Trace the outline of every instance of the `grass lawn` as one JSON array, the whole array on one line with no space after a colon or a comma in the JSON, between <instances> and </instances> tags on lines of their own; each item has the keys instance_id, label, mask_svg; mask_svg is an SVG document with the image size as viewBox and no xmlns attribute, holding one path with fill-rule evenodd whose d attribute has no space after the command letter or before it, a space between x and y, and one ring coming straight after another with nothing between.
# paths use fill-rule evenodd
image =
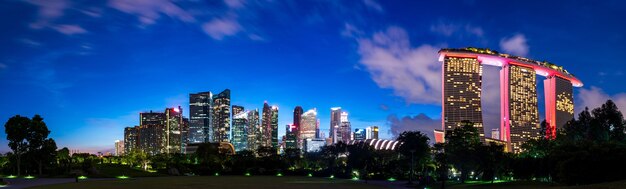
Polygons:
<instances>
[{"instance_id":1,"label":"grass lawn","mask_svg":"<svg viewBox=\"0 0 626 189\"><path fill-rule=\"evenodd\" d=\"M489 184L450 184L446 186L446 189L526 189L530 188L535 189L622 189L626 188L626 180L621 181L611 182L597 184L577 186L566 186L547 183L537 182L520 181ZM430 189L440 189L439 185L433 185Z\"/></svg>"},{"instance_id":2,"label":"grass lawn","mask_svg":"<svg viewBox=\"0 0 626 189\"><path fill-rule=\"evenodd\" d=\"M269 176L252 176L248 177L244 176L198 176L188 177L182 176L180 177L158 177L142 178L126 180L113 180L91 181L33 187L32 189L72 189L76 188L103 189L177 189L181 188L186 189L216 188L223 189L313 189L346 189L350 188L367 189L379 189L386 188L382 186L370 185L349 180L322 178L298 177L293 177L287 176L283 177Z\"/></svg>"},{"instance_id":3,"label":"grass lawn","mask_svg":"<svg viewBox=\"0 0 626 189\"><path fill-rule=\"evenodd\" d=\"M123 175L133 177L147 177L162 176L166 176L161 174L148 172L141 170L137 168L132 168L127 165L107 164L100 164L96 165L96 167L99 172L99 174L90 176L91 177L102 177L115 178L115 177Z\"/></svg>"}]
</instances>

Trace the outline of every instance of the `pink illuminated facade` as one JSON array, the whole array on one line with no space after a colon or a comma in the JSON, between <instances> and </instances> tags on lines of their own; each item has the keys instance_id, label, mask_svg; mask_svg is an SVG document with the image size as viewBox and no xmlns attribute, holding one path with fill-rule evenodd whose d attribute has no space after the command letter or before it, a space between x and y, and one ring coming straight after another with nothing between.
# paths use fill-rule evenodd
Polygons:
<instances>
[{"instance_id":1,"label":"pink illuminated facade","mask_svg":"<svg viewBox=\"0 0 626 189\"><path fill-rule=\"evenodd\" d=\"M583 83L561 67L547 62L541 62L500 53L487 49L466 48L462 49L443 49L439 51L439 60L443 62L442 103L442 131L453 130L458 121L465 120L473 122L478 129L482 139L483 135L482 128L482 115L478 118L474 115L469 116L468 112L475 113L482 113L479 102L476 106L476 101L481 102L476 97L480 97L481 90L474 87L480 87L481 81L477 81L469 72L475 73L482 79L482 66L485 65L502 67L500 74L501 113L500 134L500 140L505 141L509 150L515 152L520 152L522 143L530 139L536 139L540 137L538 105L536 84L537 80L536 75L547 77L544 81L547 130L546 138L554 138L556 134L556 129L561 127L573 118L573 87L581 87ZM464 67L451 70L449 65L458 65ZM475 66L472 62L479 64L478 70L473 70Z\"/></svg>"}]
</instances>

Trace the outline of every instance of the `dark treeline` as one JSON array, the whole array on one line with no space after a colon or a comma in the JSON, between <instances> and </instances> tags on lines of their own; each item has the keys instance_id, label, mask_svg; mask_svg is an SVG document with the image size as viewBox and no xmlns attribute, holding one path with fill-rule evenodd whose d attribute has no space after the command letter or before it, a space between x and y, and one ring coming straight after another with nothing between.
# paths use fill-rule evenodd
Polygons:
<instances>
[{"instance_id":1,"label":"dark treeline","mask_svg":"<svg viewBox=\"0 0 626 189\"><path fill-rule=\"evenodd\" d=\"M79 175L102 176L107 167L123 167L130 170L155 172L159 175L287 175L369 179L399 179L416 181L419 185L440 184L445 187L446 181L454 182L481 181L493 182L497 180L533 180L574 185L594 183L626 179L626 141L623 116L611 100L601 106L590 111L586 109L558 131L556 139L549 140L544 136L536 140L530 140L522 146L523 152L518 154L504 152L504 147L494 143L486 144L480 141L477 130L468 122L446 134L446 142L430 146L428 137L417 131L410 131L400 134L397 139L402 144L394 150L375 150L367 144L348 145L341 143L323 147L320 151L313 153L303 153L298 149L287 149L281 154L276 153L277 149L262 147L255 151L242 151L232 155L222 152L218 145L208 143L200 145L194 154L162 154L151 156L138 151L122 156L99 156L87 154L69 154L67 147L50 154L47 147L36 148L27 146L42 144L41 140L46 141L47 135L38 135L38 140L22 138L23 144L15 144L9 140L14 152L3 158L3 172L15 174L21 168L22 173L40 173L41 168L49 175L60 175L75 176ZM17 125L36 125L38 118L28 124L23 117L13 117L5 125L8 133L17 118L24 122ZM547 126L542 123L542 131Z\"/></svg>"}]
</instances>

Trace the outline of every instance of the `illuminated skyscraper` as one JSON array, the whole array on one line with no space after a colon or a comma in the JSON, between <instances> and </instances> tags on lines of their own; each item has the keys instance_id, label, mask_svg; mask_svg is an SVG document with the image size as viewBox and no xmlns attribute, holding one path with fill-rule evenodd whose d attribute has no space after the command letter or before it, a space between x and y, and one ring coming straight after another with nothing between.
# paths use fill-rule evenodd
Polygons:
<instances>
[{"instance_id":1,"label":"illuminated skyscraper","mask_svg":"<svg viewBox=\"0 0 626 189\"><path fill-rule=\"evenodd\" d=\"M510 145L513 152L520 152L522 143L530 139L537 139L540 137L539 132L539 125L538 104L536 86L536 72L531 68L521 66L511 63L502 67L501 74L501 108L502 122L500 130L499 140L507 141Z\"/></svg>"},{"instance_id":2,"label":"illuminated skyscraper","mask_svg":"<svg viewBox=\"0 0 626 189\"><path fill-rule=\"evenodd\" d=\"M278 107L276 106L269 106L266 101L264 104L261 125L261 129L263 134L262 138L262 142L261 144L262 146L278 148Z\"/></svg>"},{"instance_id":3,"label":"illuminated skyscraper","mask_svg":"<svg viewBox=\"0 0 626 189\"><path fill-rule=\"evenodd\" d=\"M346 112L342 112L341 114L340 123L339 127L334 128L339 130L336 131L336 139L335 143L339 142L348 143L351 139L351 124L348 119L348 113Z\"/></svg>"},{"instance_id":4,"label":"illuminated skyscraper","mask_svg":"<svg viewBox=\"0 0 626 189\"><path fill-rule=\"evenodd\" d=\"M316 127L318 122L317 121L317 112L316 108L312 108L314 109L310 109L302 114L300 122L301 126L300 127L300 139L299 144L302 145L304 140L308 139L312 139L316 138ZM300 149L303 149L303 147L304 146L299 146Z\"/></svg>"},{"instance_id":5,"label":"illuminated skyscraper","mask_svg":"<svg viewBox=\"0 0 626 189\"><path fill-rule=\"evenodd\" d=\"M337 131L335 131L335 128L339 128L339 126L341 123L341 111L342 113L341 107L335 107L331 108L330 126L330 130L329 134L331 139L332 139L333 143L336 143Z\"/></svg>"},{"instance_id":6,"label":"illuminated skyscraper","mask_svg":"<svg viewBox=\"0 0 626 189\"><path fill-rule=\"evenodd\" d=\"M546 108L546 123L547 127L546 132L546 137L554 139L556 136L556 130L563 127L566 123L574 118L573 88L572 83L569 81L558 76L550 76L544 80Z\"/></svg>"},{"instance_id":7,"label":"illuminated skyscraper","mask_svg":"<svg viewBox=\"0 0 626 189\"><path fill-rule=\"evenodd\" d=\"M248 131L247 127L254 126L248 122L249 117L249 111L243 111L233 116L232 143L235 149L235 151L239 151L246 150L248 146L248 136L247 131Z\"/></svg>"},{"instance_id":8,"label":"illuminated skyscraper","mask_svg":"<svg viewBox=\"0 0 626 189\"><path fill-rule=\"evenodd\" d=\"M185 138L183 134L185 129L185 125L183 121L183 115L182 117L183 111L180 106L176 108L166 108L165 112L166 120L166 126L165 124L166 131L165 135L167 140L165 141L166 145L165 153L183 153L184 146L184 142Z\"/></svg>"},{"instance_id":9,"label":"illuminated skyscraper","mask_svg":"<svg viewBox=\"0 0 626 189\"><path fill-rule=\"evenodd\" d=\"M443 129L447 132L452 130L457 127L460 127L463 121L469 121L477 128L481 141L484 141L484 133L482 116L481 101L482 66L476 58L454 57L446 56L443 65L443 98L442 102L443 114Z\"/></svg>"},{"instance_id":10,"label":"illuminated skyscraper","mask_svg":"<svg viewBox=\"0 0 626 189\"><path fill-rule=\"evenodd\" d=\"M151 112L146 112L140 113L140 125L137 129L137 134L138 146L137 148L141 151L152 155L167 152L167 133L166 121L167 117L165 113L161 112Z\"/></svg>"},{"instance_id":11,"label":"illuminated skyscraper","mask_svg":"<svg viewBox=\"0 0 626 189\"><path fill-rule=\"evenodd\" d=\"M212 100L212 96L213 96L211 92L200 92L202 93L192 94L189 95L189 114L190 118L189 133L189 143L197 143L210 142L212 137L211 122Z\"/></svg>"},{"instance_id":12,"label":"illuminated skyscraper","mask_svg":"<svg viewBox=\"0 0 626 189\"><path fill-rule=\"evenodd\" d=\"M492 139L501 140L500 137L501 139L500 134L500 129L496 128L495 128L493 129L492 129L491 133L491 137Z\"/></svg>"},{"instance_id":13,"label":"illuminated skyscraper","mask_svg":"<svg viewBox=\"0 0 626 189\"><path fill-rule=\"evenodd\" d=\"M293 127L291 130L293 131L295 142L296 140L296 148L302 149L302 142L300 134L301 124L301 120L303 112L303 111L302 107L298 106L297 105L294 109L293 114Z\"/></svg>"},{"instance_id":14,"label":"illuminated skyscraper","mask_svg":"<svg viewBox=\"0 0 626 189\"><path fill-rule=\"evenodd\" d=\"M288 149L297 149L298 147L298 142L296 137L297 133L297 131L294 124L290 124L286 125L286 133L284 139L285 137L285 148Z\"/></svg>"},{"instance_id":15,"label":"illuminated skyscraper","mask_svg":"<svg viewBox=\"0 0 626 189\"><path fill-rule=\"evenodd\" d=\"M271 109L271 141L272 147L277 148L279 147L278 140L278 107L276 106L272 106Z\"/></svg>"},{"instance_id":16,"label":"illuminated skyscraper","mask_svg":"<svg viewBox=\"0 0 626 189\"><path fill-rule=\"evenodd\" d=\"M246 131L248 137L247 142L247 149L252 151L256 151L261 144L262 142L262 128L259 121L259 113L258 109L256 109L248 112L247 125Z\"/></svg>"},{"instance_id":17,"label":"illuminated skyscraper","mask_svg":"<svg viewBox=\"0 0 626 189\"><path fill-rule=\"evenodd\" d=\"M125 152L124 145L124 141L116 140L115 143L115 156L120 156L124 155L124 150Z\"/></svg>"},{"instance_id":18,"label":"illuminated skyscraper","mask_svg":"<svg viewBox=\"0 0 626 189\"><path fill-rule=\"evenodd\" d=\"M135 126L133 127L126 127L124 130L124 154L128 154L134 151L139 150L138 148L139 146L138 136L139 126Z\"/></svg>"},{"instance_id":19,"label":"illuminated skyscraper","mask_svg":"<svg viewBox=\"0 0 626 189\"><path fill-rule=\"evenodd\" d=\"M213 96L212 126L213 130L213 142L230 142L230 90L226 89L220 93Z\"/></svg>"}]
</instances>

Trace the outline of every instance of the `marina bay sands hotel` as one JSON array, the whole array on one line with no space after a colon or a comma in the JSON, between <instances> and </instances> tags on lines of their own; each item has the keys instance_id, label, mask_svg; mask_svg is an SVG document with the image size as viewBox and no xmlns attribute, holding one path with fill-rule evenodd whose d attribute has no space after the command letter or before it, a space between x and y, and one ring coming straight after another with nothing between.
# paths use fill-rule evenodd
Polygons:
<instances>
[{"instance_id":1,"label":"marina bay sands hotel","mask_svg":"<svg viewBox=\"0 0 626 189\"><path fill-rule=\"evenodd\" d=\"M500 74L500 120L499 139L495 141L505 144L507 151L520 152L522 143L530 139L539 139L540 135L540 125L538 108L537 75L544 76L546 135L547 139L556 137L556 130L574 118L573 87L582 87L582 82L561 67L544 61L537 61L526 58L503 54L490 49L470 48L457 49L443 49L439 51L439 59L442 63L442 130L435 132L436 142L443 142L445 133L470 121L478 130L481 140L485 141L482 115L481 98L481 89L483 69L484 65L501 67Z\"/></svg>"}]
</instances>

